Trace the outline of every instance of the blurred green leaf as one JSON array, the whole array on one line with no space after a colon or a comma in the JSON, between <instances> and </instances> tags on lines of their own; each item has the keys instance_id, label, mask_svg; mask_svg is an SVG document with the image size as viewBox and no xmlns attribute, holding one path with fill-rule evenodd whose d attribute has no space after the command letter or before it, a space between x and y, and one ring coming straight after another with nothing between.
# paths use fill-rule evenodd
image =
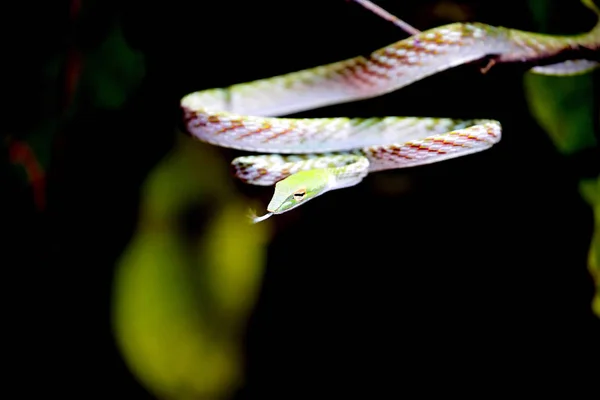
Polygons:
<instances>
[{"instance_id":1,"label":"blurred green leaf","mask_svg":"<svg viewBox=\"0 0 600 400\"><path fill-rule=\"evenodd\" d=\"M138 87L145 73L144 58L142 54L130 48L125 39L120 25L116 22L110 30L108 35L100 45L85 55L83 71L80 83L81 95L91 99L93 106L100 108L117 108L121 106L130 94Z\"/></svg>"},{"instance_id":2,"label":"blurred green leaf","mask_svg":"<svg viewBox=\"0 0 600 400\"><path fill-rule=\"evenodd\" d=\"M238 195L231 182L225 160L217 156L214 148L185 138L150 174L143 188L141 210L137 231L119 261L114 281L113 304L114 330L123 356L132 371L145 386L159 397L167 399L228 398L243 380L242 343L246 320L254 306L262 279L270 223L251 225L245 216L250 202ZM191 236L182 229L181 217L191 207L206 205L207 201L212 205L208 207L208 218L195 227L199 233Z\"/></svg>"},{"instance_id":3,"label":"blurred green leaf","mask_svg":"<svg viewBox=\"0 0 600 400\"><path fill-rule=\"evenodd\" d=\"M594 119L598 110L594 109L593 102L594 72L590 72L571 76L550 76L537 74L529 72L524 76L524 88L527 101L531 112L533 116L548 134L560 152L564 154L572 154L583 149L595 146L597 142L594 133ZM550 28L550 19L557 3L555 1L529 0L528 3L540 32L547 33ZM593 2L583 1L587 8L593 6ZM573 1L573 7L581 7L581 2Z\"/></svg>"},{"instance_id":4,"label":"blurred green leaf","mask_svg":"<svg viewBox=\"0 0 600 400\"><path fill-rule=\"evenodd\" d=\"M594 313L600 318L600 175L595 179L583 180L580 184L580 191L582 196L588 204L592 207L594 215L594 232L589 253L589 257L588 261L589 271L595 282L596 286L596 290L592 305Z\"/></svg>"},{"instance_id":5,"label":"blurred green leaf","mask_svg":"<svg viewBox=\"0 0 600 400\"><path fill-rule=\"evenodd\" d=\"M583 149L595 146L597 142L594 136L594 115L596 111L593 107L593 73L563 77L540 75L532 73L527 73L524 80L526 97L532 114L538 122L550 136L557 148L564 154L572 154Z\"/></svg>"},{"instance_id":6,"label":"blurred green leaf","mask_svg":"<svg viewBox=\"0 0 600 400\"><path fill-rule=\"evenodd\" d=\"M570 155L587 148L593 147L598 145L594 134L596 118L600 118L600 111L594 107L595 102L594 81L599 70L572 76L549 76L530 73L526 74L524 81L525 94L532 114L549 135L558 149L561 153ZM596 289L592 305L593 312L600 318L600 176L596 179L580 181L580 192L583 197L593 209L595 221L595 228L589 251L588 267L596 285ZM540 31L547 32L554 1L529 0L529 4L536 20ZM584 5L589 8L595 8L595 3L590 0L583 0ZM572 5L577 7L575 0Z\"/></svg>"}]
</instances>

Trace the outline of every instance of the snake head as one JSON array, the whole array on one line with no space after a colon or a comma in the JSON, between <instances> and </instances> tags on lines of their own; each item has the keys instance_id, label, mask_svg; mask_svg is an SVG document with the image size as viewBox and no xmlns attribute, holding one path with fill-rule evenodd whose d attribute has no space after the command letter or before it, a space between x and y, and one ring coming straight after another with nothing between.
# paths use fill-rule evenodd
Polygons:
<instances>
[{"instance_id":1,"label":"snake head","mask_svg":"<svg viewBox=\"0 0 600 400\"><path fill-rule=\"evenodd\" d=\"M255 223L262 221L273 215L280 214L289 211L326 192L331 189L334 179L330 172L324 169L314 169L312 170L300 171L280 181L275 184L275 192L267 208L268 213L262 217L252 216L252 221Z\"/></svg>"},{"instance_id":2,"label":"snake head","mask_svg":"<svg viewBox=\"0 0 600 400\"><path fill-rule=\"evenodd\" d=\"M291 210L324 193L329 190L331 181L331 173L324 169L314 169L312 170L300 171L276 183L274 194L266 210L273 214L280 214Z\"/></svg>"}]
</instances>

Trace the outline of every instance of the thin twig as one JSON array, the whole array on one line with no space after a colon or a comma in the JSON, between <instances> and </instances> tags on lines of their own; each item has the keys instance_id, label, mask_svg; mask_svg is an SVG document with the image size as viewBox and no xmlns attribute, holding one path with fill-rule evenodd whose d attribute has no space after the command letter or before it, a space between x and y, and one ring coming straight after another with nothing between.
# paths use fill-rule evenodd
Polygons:
<instances>
[{"instance_id":1,"label":"thin twig","mask_svg":"<svg viewBox=\"0 0 600 400\"><path fill-rule=\"evenodd\" d=\"M354 1L382 18L387 20L393 23L409 34L414 35L421 33L419 30L413 27L409 24L368 0L352 0Z\"/></svg>"}]
</instances>

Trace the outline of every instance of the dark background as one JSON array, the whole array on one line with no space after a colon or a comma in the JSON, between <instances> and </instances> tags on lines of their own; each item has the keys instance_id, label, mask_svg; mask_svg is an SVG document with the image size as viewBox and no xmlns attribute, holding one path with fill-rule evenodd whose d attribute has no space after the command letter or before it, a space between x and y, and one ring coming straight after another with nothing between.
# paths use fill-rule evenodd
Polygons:
<instances>
[{"instance_id":1,"label":"dark background","mask_svg":"<svg viewBox=\"0 0 600 400\"><path fill-rule=\"evenodd\" d=\"M482 76L475 65L466 65L439 74L381 98L304 113L297 116L371 116L400 115L498 119L504 127L503 140L490 151L438 164L406 170L382 172L353 188L331 193L295 212L277 217L260 299L247 332L247 385L239 392L239 399L326 393L343 397L349 394L402 396L413 393L486 393L525 387L536 394L554 391L559 384L582 391L600 377L600 321L590 311L594 285L586 267L594 214L578 193L579 180L599 175L597 147L570 157L561 155L530 113L522 91L523 67L498 65ZM7 62L11 72L5 75L4 130L26 140L28 127L38 116L55 112L36 95L47 89L39 66L74 43L84 48L101 42L110 20L119 17L129 45L144 52L146 72L142 84L118 110L102 110L83 104L54 141L54 161L48 173L48 203L45 213L36 213L30 190L2 167L3 227L8 238L2 251L7 366L18 377L5 383L24 394L32 390L86 398L93 394L127 398L152 398L131 376L114 346L108 318L113 265L132 235L136 223L139 188L148 172L174 144L179 99L188 92L272 76L368 53L407 36L403 32L355 4L342 1L212 2L172 0L168 2L106 1L81 10L86 22L72 28L66 3L37 5L35 14L26 6L11 14L18 23L7 46L16 55ZM525 1L461 1L465 19L533 31L538 28ZM456 15L432 12L436 1L382 1L378 3L421 30L456 21ZM554 1L549 25L557 34L587 31L596 21L577 1ZM271 191L238 184L239 191L268 201ZM223 157L232 158L239 153L222 150Z\"/></svg>"}]
</instances>

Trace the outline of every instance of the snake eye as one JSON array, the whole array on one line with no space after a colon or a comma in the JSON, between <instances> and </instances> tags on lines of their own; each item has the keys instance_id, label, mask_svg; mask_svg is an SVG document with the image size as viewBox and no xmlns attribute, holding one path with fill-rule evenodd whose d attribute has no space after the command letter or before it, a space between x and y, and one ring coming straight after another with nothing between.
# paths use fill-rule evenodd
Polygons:
<instances>
[{"instance_id":1,"label":"snake eye","mask_svg":"<svg viewBox=\"0 0 600 400\"><path fill-rule=\"evenodd\" d=\"M306 193L306 190L304 189L300 189L293 193L294 200L299 201L303 199Z\"/></svg>"}]
</instances>

